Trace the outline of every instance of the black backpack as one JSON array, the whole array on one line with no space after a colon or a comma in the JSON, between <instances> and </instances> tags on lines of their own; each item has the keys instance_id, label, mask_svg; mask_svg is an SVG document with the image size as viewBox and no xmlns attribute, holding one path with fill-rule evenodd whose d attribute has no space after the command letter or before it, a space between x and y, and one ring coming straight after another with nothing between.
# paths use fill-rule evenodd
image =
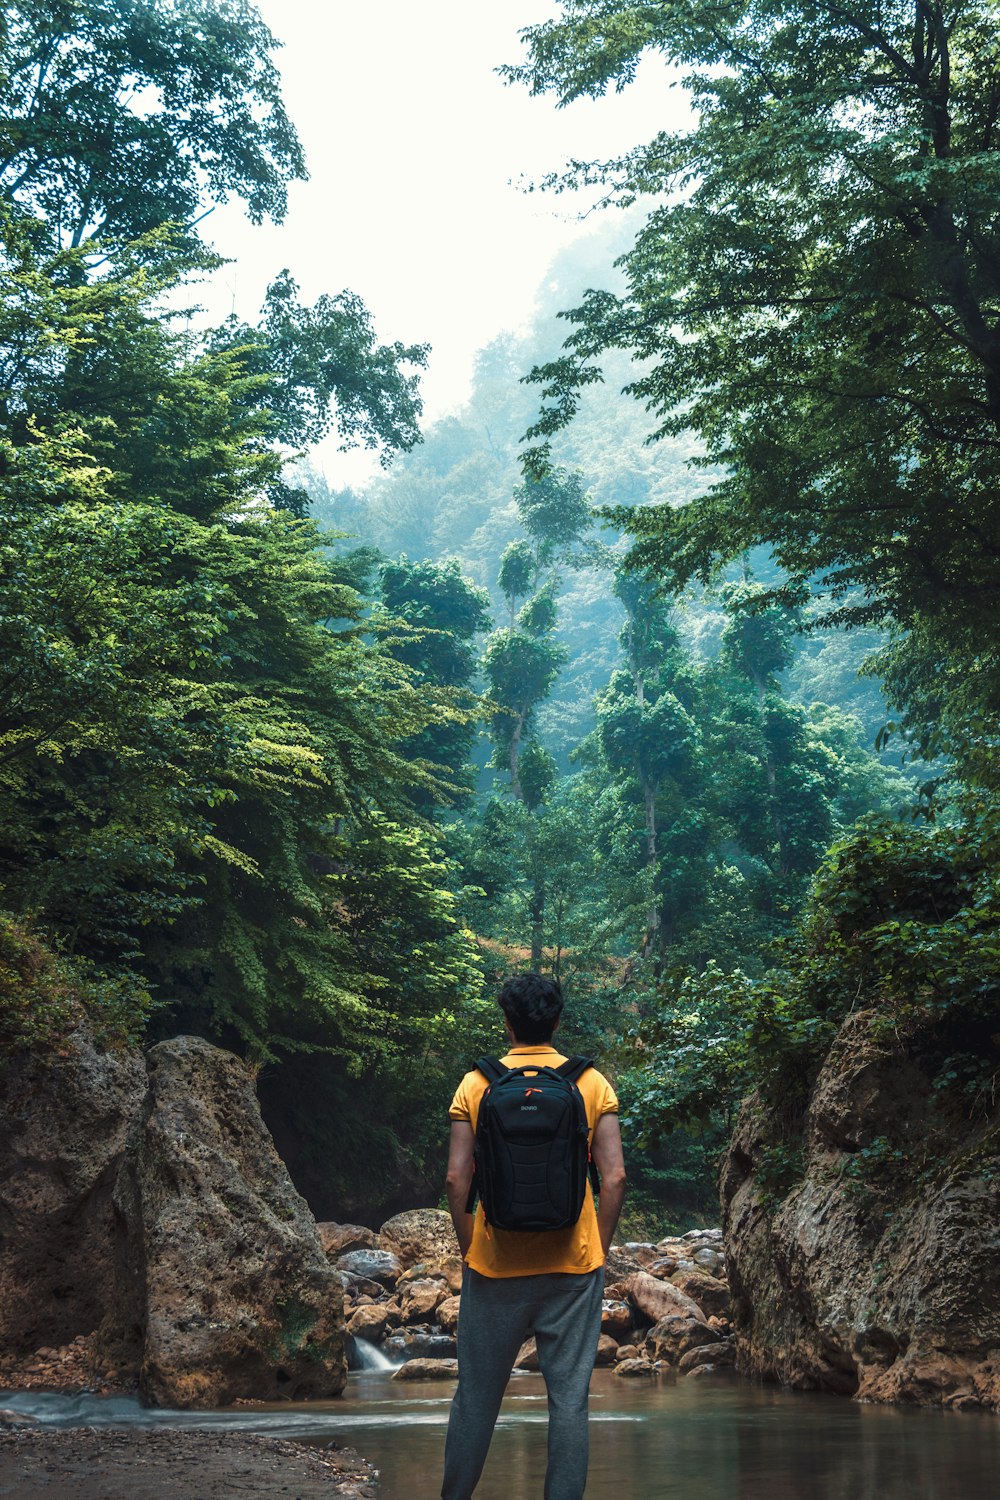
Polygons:
<instances>
[{"instance_id":1,"label":"black backpack","mask_svg":"<svg viewBox=\"0 0 1000 1500\"><path fill-rule=\"evenodd\" d=\"M479 1107L474 1150L474 1174L466 1211L472 1213L479 1196L487 1224L503 1230L531 1231L564 1229L576 1223L583 1207L588 1168L594 1192L599 1192L599 1178L590 1158L588 1120L577 1080L592 1063L591 1058L573 1057L557 1067L530 1064L510 1069L495 1058L483 1057L474 1065L489 1080Z\"/></svg>"}]
</instances>

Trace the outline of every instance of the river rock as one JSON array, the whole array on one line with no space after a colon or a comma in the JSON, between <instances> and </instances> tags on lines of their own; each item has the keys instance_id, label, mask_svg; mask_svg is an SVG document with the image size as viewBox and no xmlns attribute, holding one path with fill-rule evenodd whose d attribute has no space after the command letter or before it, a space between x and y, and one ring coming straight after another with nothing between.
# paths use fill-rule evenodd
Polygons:
<instances>
[{"instance_id":1,"label":"river rock","mask_svg":"<svg viewBox=\"0 0 1000 1500\"><path fill-rule=\"evenodd\" d=\"M624 1378L647 1377L657 1373L651 1363L642 1357L623 1360L616 1364L614 1374Z\"/></svg>"},{"instance_id":2,"label":"river rock","mask_svg":"<svg viewBox=\"0 0 1000 1500\"><path fill-rule=\"evenodd\" d=\"M372 1303L359 1307L347 1321L347 1332L370 1343L378 1343L386 1332L388 1326L388 1312L385 1304Z\"/></svg>"},{"instance_id":3,"label":"river rock","mask_svg":"<svg viewBox=\"0 0 1000 1500\"><path fill-rule=\"evenodd\" d=\"M607 1334L602 1333L599 1337L595 1360L595 1367L604 1367L615 1363L619 1345L616 1340Z\"/></svg>"},{"instance_id":4,"label":"river rock","mask_svg":"<svg viewBox=\"0 0 1000 1500\"><path fill-rule=\"evenodd\" d=\"M452 1335L456 1334L458 1325L461 1297L457 1296L451 1296L442 1301L437 1307L436 1314L438 1323L445 1332Z\"/></svg>"},{"instance_id":5,"label":"river rock","mask_svg":"<svg viewBox=\"0 0 1000 1500\"><path fill-rule=\"evenodd\" d=\"M661 1259L662 1255L656 1244L649 1242L626 1242L622 1247L623 1254L642 1269L648 1269L655 1260Z\"/></svg>"},{"instance_id":6,"label":"river rock","mask_svg":"<svg viewBox=\"0 0 1000 1500\"><path fill-rule=\"evenodd\" d=\"M447 1289L441 1281L428 1279L419 1279L405 1285L401 1299L401 1317L403 1322L409 1324L426 1322L445 1298Z\"/></svg>"},{"instance_id":7,"label":"river rock","mask_svg":"<svg viewBox=\"0 0 1000 1500\"><path fill-rule=\"evenodd\" d=\"M408 1361L414 1359L438 1359L454 1357L456 1353L455 1339L433 1331L427 1326L400 1329L385 1340L382 1346L383 1353L392 1361Z\"/></svg>"},{"instance_id":8,"label":"river rock","mask_svg":"<svg viewBox=\"0 0 1000 1500\"><path fill-rule=\"evenodd\" d=\"M679 1316L706 1322L706 1316L693 1299L670 1282L662 1281L645 1272L640 1271L631 1276L626 1283L628 1299L647 1321L654 1324L669 1316Z\"/></svg>"},{"instance_id":9,"label":"river rock","mask_svg":"<svg viewBox=\"0 0 1000 1500\"><path fill-rule=\"evenodd\" d=\"M82 1025L63 1042L57 1055L18 1054L0 1062L0 1345L24 1354L44 1345L63 1345L96 1329L115 1302L113 1189L131 1123L139 1111L147 1082L142 1055L137 1050L99 1051L88 1029Z\"/></svg>"},{"instance_id":10,"label":"river rock","mask_svg":"<svg viewBox=\"0 0 1000 1500\"><path fill-rule=\"evenodd\" d=\"M631 1331L633 1326L632 1310L627 1300L605 1299L602 1304L601 1330L620 1343Z\"/></svg>"},{"instance_id":11,"label":"river rock","mask_svg":"<svg viewBox=\"0 0 1000 1500\"><path fill-rule=\"evenodd\" d=\"M626 1359L633 1359L642 1357L642 1349L633 1344L619 1345L615 1355L616 1362L622 1361Z\"/></svg>"},{"instance_id":12,"label":"river rock","mask_svg":"<svg viewBox=\"0 0 1000 1500\"><path fill-rule=\"evenodd\" d=\"M721 1343L700 1345L688 1350L678 1361L678 1372L684 1374L701 1365L710 1364L714 1367L735 1365L736 1354L734 1344L722 1342Z\"/></svg>"},{"instance_id":13,"label":"river rock","mask_svg":"<svg viewBox=\"0 0 1000 1500\"><path fill-rule=\"evenodd\" d=\"M613 1245L606 1258L605 1269L605 1285L609 1290L617 1283L624 1282L634 1274L644 1269L643 1263L621 1246Z\"/></svg>"},{"instance_id":14,"label":"river rock","mask_svg":"<svg viewBox=\"0 0 1000 1500\"><path fill-rule=\"evenodd\" d=\"M311 1215L290 1180L261 1118L250 1074L238 1058L196 1037L181 1037L154 1047L148 1055L148 1085L140 1114L134 1124L114 1196L123 1232L120 1311L141 1349L140 1389L148 1403L179 1408L217 1406L241 1397L299 1399L334 1395L344 1387L346 1368L341 1284L325 1255Z\"/></svg>"},{"instance_id":15,"label":"river rock","mask_svg":"<svg viewBox=\"0 0 1000 1500\"><path fill-rule=\"evenodd\" d=\"M0 1408L0 1429L8 1430L27 1429L38 1426L39 1418L26 1413L20 1413L11 1409Z\"/></svg>"},{"instance_id":16,"label":"river rock","mask_svg":"<svg viewBox=\"0 0 1000 1500\"><path fill-rule=\"evenodd\" d=\"M378 1248L378 1237L375 1231L365 1226L327 1222L319 1222L316 1227L325 1253L330 1260L350 1251Z\"/></svg>"},{"instance_id":17,"label":"river rock","mask_svg":"<svg viewBox=\"0 0 1000 1500\"><path fill-rule=\"evenodd\" d=\"M535 1338L531 1337L522 1345L514 1362L514 1369L536 1372L540 1369Z\"/></svg>"},{"instance_id":18,"label":"river rock","mask_svg":"<svg viewBox=\"0 0 1000 1500\"><path fill-rule=\"evenodd\" d=\"M401 1365L391 1377L395 1380L429 1380L458 1379L458 1362L456 1358L415 1358Z\"/></svg>"},{"instance_id":19,"label":"river rock","mask_svg":"<svg viewBox=\"0 0 1000 1500\"><path fill-rule=\"evenodd\" d=\"M838 1391L868 1401L974 1405L1000 1412L1000 1147L995 1126L943 1115L930 1072L925 1072L917 1052L876 1025L875 1013L859 1008L843 1022L812 1088L801 1132L802 1174L779 1203L761 1182L762 1170L788 1123L772 1116L756 1096L745 1103L721 1171L723 1210L739 1367L748 1374L804 1388ZM889 1161L898 1152L905 1165L869 1188L862 1172L852 1181L849 1170L859 1151L883 1140ZM934 1171L915 1181L909 1162L920 1160L922 1149L934 1160Z\"/></svg>"},{"instance_id":20,"label":"river rock","mask_svg":"<svg viewBox=\"0 0 1000 1500\"><path fill-rule=\"evenodd\" d=\"M397 1256L404 1269L423 1262L429 1265L457 1256L457 1244L454 1228L449 1214L437 1209L418 1209L398 1214L383 1224L379 1232L379 1246Z\"/></svg>"},{"instance_id":21,"label":"river rock","mask_svg":"<svg viewBox=\"0 0 1000 1500\"><path fill-rule=\"evenodd\" d=\"M662 1360L672 1365L677 1364L682 1356L691 1349L713 1342L718 1342L718 1337L705 1323L694 1318L671 1315L662 1319L650 1330L645 1342L646 1353L653 1360Z\"/></svg>"},{"instance_id":22,"label":"river rock","mask_svg":"<svg viewBox=\"0 0 1000 1500\"><path fill-rule=\"evenodd\" d=\"M693 1272L678 1272L672 1279L673 1283L698 1305L707 1318L727 1315L730 1305L730 1293L728 1284L710 1275Z\"/></svg>"},{"instance_id":23,"label":"river rock","mask_svg":"<svg viewBox=\"0 0 1000 1500\"><path fill-rule=\"evenodd\" d=\"M356 1281L361 1280L371 1282L388 1289L394 1288L403 1268L398 1256L380 1248L354 1250L338 1255L334 1265Z\"/></svg>"},{"instance_id":24,"label":"river rock","mask_svg":"<svg viewBox=\"0 0 1000 1500\"><path fill-rule=\"evenodd\" d=\"M419 1262L402 1273L397 1282L397 1290L413 1281L428 1279L440 1281L452 1293L456 1294L461 1291L464 1266L460 1257L455 1255L436 1262Z\"/></svg>"}]
</instances>

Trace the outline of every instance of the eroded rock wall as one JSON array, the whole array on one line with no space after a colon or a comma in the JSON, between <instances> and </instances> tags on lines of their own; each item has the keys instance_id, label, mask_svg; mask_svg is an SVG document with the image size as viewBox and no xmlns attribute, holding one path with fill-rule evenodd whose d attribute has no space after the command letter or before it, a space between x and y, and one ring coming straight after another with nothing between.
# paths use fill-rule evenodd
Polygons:
<instances>
[{"instance_id":1,"label":"eroded rock wall","mask_svg":"<svg viewBox=\"0 0 1000 1500\"><path fill-rule=\"evenodd\" d=\"M181 1037L155 1046L148 1055L148 1088L132 1131L114 1195L121 1225L121 1311L126 1332L141 1350L140 1387L145 1398L158 1406L217 1406L240 1397L302 1399L337 1394L346 1381L342 1282L325 1255L312 1215L295 1189L262 1120L251 1077L238 1058L196 1037Z\"/></svg>"},{"instance_id":2,"label":"eroded rock wall","mask_svg":"<svg viewBox=\"0 0 1000 1500\"><path fill-rule=\"evenodd\" d=\"M869 1400L1000 1409L1000 1120L942 1118L931 1075L880 1035L870 1012L857 1011L845 1021L813 1088L802 1134L800 1179L780 1201L773 1190L774 1152L783 1148L781 1123L755 1098L745 1104L721 1174L722 1202L739 1367L746 1373L807 1389L827 1389Z\"/></svg>"},{"instance_id":3,"label":"eroded rock wall","mask_svg":"<svg viewBox=\"0 0 1000 1500\"><path fill-rule=\"evenodd\" d=\"M114 1223L112 1195L130 1124L140 1105L146 1085L145 1065L138 1051L98 1051L84 1026L72 1033L56 1054L27 1054L6 1060L0 1068L0 1348L19 1354L50 1344L66 1344L97 1327L114 1297Z\"/></svg>"}]
</instances>

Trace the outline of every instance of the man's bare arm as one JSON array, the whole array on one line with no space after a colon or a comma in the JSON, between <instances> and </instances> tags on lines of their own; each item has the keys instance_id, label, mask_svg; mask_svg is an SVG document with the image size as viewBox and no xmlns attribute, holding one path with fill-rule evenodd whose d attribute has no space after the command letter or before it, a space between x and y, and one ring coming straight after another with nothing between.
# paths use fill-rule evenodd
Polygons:
<instances>
[{"instance_id":1,"label":"man's bare arm","mask_svg":"<svg viewBox=\"0 0 1000 1500\"><path fill-rule=\"evenodd\" d=\"M592 1156L601 1178L601 1185L598 1209L598 1227L604 1255L608 1255L621 1212L626 1190L626 1176L618 1116L613 1113L606 1113L600 1117L595 1128L591 1146Z\"/></svg>"},{"instance_id":2,"label":"man's bare arm","mask_svg":"<svg viewBox=\"0 0 1000 1500\"><path fill-rule=\"evenodd\" d=\"M465 1211L473 1175L474 1132L469 1121L452 1120L446 1183L446 1192L452 1219L463 1259L467 1256L472 1241L473 1217Z\"/></svg>"}]
</instances>

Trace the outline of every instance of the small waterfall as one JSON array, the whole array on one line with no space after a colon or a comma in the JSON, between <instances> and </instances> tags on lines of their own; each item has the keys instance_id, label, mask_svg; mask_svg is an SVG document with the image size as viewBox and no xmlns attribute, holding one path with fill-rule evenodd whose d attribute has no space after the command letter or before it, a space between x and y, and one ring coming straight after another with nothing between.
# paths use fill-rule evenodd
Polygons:
<instances>
[{"instance_id":1,"label":"small waterfall","mask_svg":"<svg viewBox=\"0 0 1000 1500\"><path fill-rule=\"evenodd\" d=\"M384 1371L398 1368L379 1349L369 1342L354 1335L353 1340L353 1357L351 1361L351 1368L362 1370L373 1370Z\"/></svg>"}]
</instances>

